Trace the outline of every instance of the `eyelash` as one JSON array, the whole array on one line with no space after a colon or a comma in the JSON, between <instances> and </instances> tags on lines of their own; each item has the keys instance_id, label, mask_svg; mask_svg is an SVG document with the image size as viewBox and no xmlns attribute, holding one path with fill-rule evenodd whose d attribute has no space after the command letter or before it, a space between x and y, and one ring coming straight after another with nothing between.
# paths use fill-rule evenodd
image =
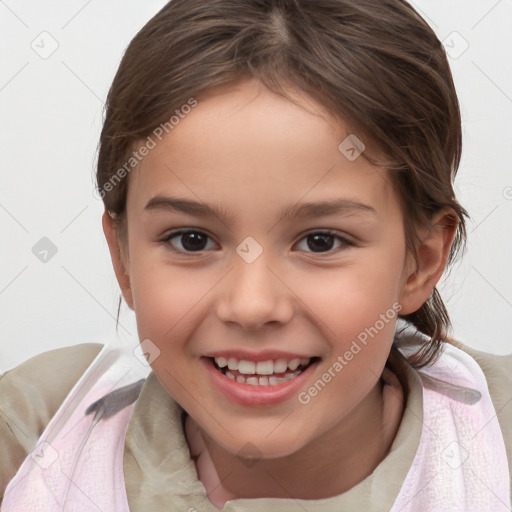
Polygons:
<instances>
[{"instance_id":1,"label":"eyelash","mask_svg":"<svg viewBox=\"0 0 512 512\"><path fill-rule=\"evenodd\" d=\"M341 247L336 248L323 252L304 251L317 255L327 254L328 255L340 250L345 246L345 248L358 246L354 242L330 230L317 230L305 234L300 240L301 241L313 235L317 235L332 236L343 244ZM172 247L171 240L185 234L198 233L205 236L211 240L211 238L203 231L195 229L179 229L169 233L159 241L166 246L171 246L170 250L175 253L194 254L200 254L205 251L204 249L200 251L194 251L178 250Z\"/></svg>"}]
</instances>

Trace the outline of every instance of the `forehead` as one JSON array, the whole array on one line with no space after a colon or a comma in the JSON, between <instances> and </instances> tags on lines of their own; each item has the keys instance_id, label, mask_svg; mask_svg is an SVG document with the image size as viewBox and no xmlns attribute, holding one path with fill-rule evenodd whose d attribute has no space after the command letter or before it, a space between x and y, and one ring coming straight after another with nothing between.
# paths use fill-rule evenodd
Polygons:
<instances>
[{"instance_id":1,"label":"forehead","mask_svg":"<svg viewBox=\"0 0 512 512\"><path fill-rule=\"evenodd\" d=\"M246 81L201 98L188 114L182 114L175 125L161 141L154 138L156 143L131 174L128 194L128 207L141 212L153 197L167 195L186 197L201 202L211 202L221 205L226 214L234 215L244 211L249 215L259 209L260 215L270 212L274 204L282 212L284 204L341 198L366 203L382 214L397 204L385 170L373 166L361 156L353 161L345 151L355 135L347 124L333 118L317 103L305 95L296 96L298 105L268 90L259 81Z\"/></svg>"}]
</instances>

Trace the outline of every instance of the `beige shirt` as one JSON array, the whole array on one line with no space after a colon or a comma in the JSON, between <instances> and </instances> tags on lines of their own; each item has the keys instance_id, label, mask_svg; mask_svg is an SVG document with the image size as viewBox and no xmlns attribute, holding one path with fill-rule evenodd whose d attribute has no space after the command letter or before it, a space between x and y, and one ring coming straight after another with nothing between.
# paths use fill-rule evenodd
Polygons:
<instances>
[{"instance_id":1,"label":"beige shirt","mask_svg":"<svg viewBox=\"0 0 512 512\"><path fill-rule=\"evenodd\" d=\"M151 372L136 403L127 434L124 457L124 472L129 505L132 512L149 512L165 510L212 512L218 510L209 500L202 482L198 480L196 469L184 433L185 413L160 384L155 374ZM81 344L40 354L0 377L0 504L6 487L28 454L34 449L41 434L73 386L103 346L98 344ZM387 366L400 378L406 400L403 418L389 453L369 476L345 493L327 499L303 501L308 512L315 512L335 510L375 512L389 510L394 502L414 458L420 439L423 418L422 403L422 385L418 375L398 351L392 350ZM512 356L496 356L475 350L453 340L454 345L472 356L483 369L505 441L510 471L512 476ZM304 510L300 500L261 498L233 500L231 509L250 512L276 510L287 512Z\"/></svg>"}]
</instances>

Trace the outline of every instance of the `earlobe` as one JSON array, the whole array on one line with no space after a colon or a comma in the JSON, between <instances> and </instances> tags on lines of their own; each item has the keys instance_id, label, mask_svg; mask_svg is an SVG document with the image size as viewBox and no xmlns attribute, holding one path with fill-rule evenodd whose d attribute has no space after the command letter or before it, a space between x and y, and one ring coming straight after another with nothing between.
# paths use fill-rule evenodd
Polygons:
<instances>
[{"instance_id":1,"label":"earlobe","mask_svg":"<svg viewBox=\"0 0 512 512\"><path fill-rule=\"evenodd\" d=\"M421 242L417 249L417 261L408 277L403 287L399 303L403 306L400 314L405 315L415 312L428 300L445 269L453 240L457 230L458 222L457 214L451 208L445 208L433 216L431 228L425 229L421 237Z\"/></svg>"},{"instance_id":2,"label":"earlobe","mask_svg":"<svg viewBox=\"0 0 512 512\"><path fill-rule=\"evenodd\" d=\"M115 274L125 300L130 308L134 310L133 303L133 299L129 275L129 262L127 257L123 255L118 239L114 222L107 211L104 211L102 218L102 223L103 229L108 245Z\"/></svg>"}]
</instances>

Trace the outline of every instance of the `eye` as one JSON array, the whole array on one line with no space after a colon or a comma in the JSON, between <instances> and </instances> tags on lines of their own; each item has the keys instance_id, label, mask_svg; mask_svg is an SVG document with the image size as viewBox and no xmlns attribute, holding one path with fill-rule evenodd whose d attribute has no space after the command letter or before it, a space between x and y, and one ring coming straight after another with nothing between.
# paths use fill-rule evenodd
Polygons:
<instances>
[{"instance_id":1,"label":"eye","mask_svg":"<svg viewBox=\"0 0 512 512\"><path fill-rule=\"evenodd\" d=\"M160 242L170 245L173 251L178 252L191 253L204 251L213 248L207 244L210 241L215 245L209 236L202 231L190 229L181 229L167 234ZM299 250L316 253L333 252L333 249L357 245L346 238L331 231L316 231L308 234L299 242L298 246L305 241L306 243L306 248L299 248ZM339 246L333 247L337 241Z\"/></svg>"},{"instance_id":2,"label":"eye","mask_svg":"<svg viewBox=\"0 0 512 512\"><path fill-rule=\"evenodd\" d=\"M333 246L337 240L340 244L337 248L345 246L355 246L355 244L346 238L331 231L315 231L317 232L312 232L306 235L302 240L306 241L307 249L299 249L301 250L305 250L309 249L315 253L329 252L333 250Z\"/></svg>"},{"instance_id":3,"label":"eye","mask_svg":"<svg viewBox=\"0 0 512 512\"><path fill-rule=\"evenodd\" d=\"M184 231L184 229L172 232L166 235L161 241L172 246L172 247L176 248L176 252L198 252L211 249L208 245L209 236L201 231L189 229ZM181 247L176 247L172 240L177 239L177 245L181 245Z\"/></svg>"}]
</instances>

